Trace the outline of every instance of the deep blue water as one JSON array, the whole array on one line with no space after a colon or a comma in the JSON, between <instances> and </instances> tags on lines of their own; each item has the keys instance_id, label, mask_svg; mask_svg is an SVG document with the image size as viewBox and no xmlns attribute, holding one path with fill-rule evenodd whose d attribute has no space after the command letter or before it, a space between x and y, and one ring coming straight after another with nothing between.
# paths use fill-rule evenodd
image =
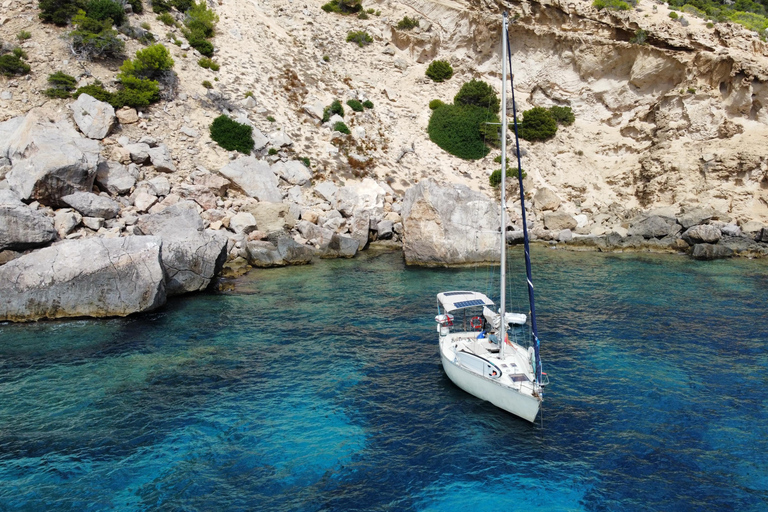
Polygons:
<instances>
[{"instance_id":1,"label":"deep blue water","mask_svg":"<svg viewBox=\"0 0 768 512\"><path fill-rule=\"evenodd\" d=\"M542 425L530 425L453 387L440 368L435 331L435 293L451 288L488 288L487 269L406 269L398 254L368 254L354 260L318 262L309 267L255 271L237 281L235 292L175 299L161 312L124 319L48 322L26 325L0 325L0 511L72 510L465 511L632 511L767 510L768 502L768 261L697 262L678 256L571 253L538 248L533 255L543 361L552 382L545 396ZM513 304L525 304L521 286Z\"/></svg>"}]
</instances>

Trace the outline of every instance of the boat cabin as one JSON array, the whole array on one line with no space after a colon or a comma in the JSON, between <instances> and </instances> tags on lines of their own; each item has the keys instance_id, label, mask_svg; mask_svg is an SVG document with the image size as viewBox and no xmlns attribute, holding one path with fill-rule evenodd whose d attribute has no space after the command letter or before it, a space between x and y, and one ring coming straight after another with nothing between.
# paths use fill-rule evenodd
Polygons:
<instances>
[{"instance_id":1,"label":"boat cabin","mask_svg":"<svg viewBox=\"0 0 768 512\"><path fill-rule=\"evenodd\" d=\"M437 295L438 314L435 318L438 332L442 337L454 332L466 333L475 331L478 338L488 338L491 343L498 343L497 333L501 325L501 317L493 301L480 292L468 291L451 291L441 293ZM504 316L507 323L506 331L508 339L524 347L530 346L530 332L526 325L527 318L525 314L507 312Z\"/></svg>"}]
</instances>

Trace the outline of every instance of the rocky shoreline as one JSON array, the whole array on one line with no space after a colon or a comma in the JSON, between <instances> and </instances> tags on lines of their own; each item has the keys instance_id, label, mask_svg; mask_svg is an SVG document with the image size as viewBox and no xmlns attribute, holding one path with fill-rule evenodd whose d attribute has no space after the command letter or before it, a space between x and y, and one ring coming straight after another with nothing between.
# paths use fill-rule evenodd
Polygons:
<instances>
[{"instance_id":1,"label":"rocky shoreline","mask_svg":"<svg viewBox=\"0 0 768 512\"><path fill-rule=\"evenodd\" d=\"M133 122L135 111L114 112L110 106L85 95L70 105L71 117L40 108L0 124L0 321L33 321L47 318L121 316L159 308L170 296L206 290L218 275L240 275L250 268L308 264L315 258L351 258L374 241L402 247L406 264L438 266L493 262L498 259L499 212L496 199L462 185L423 179L403 192L370 178L317 182L308 168L284 149L293 143L283 134L271 138L255 132L254 139L264 139L260 152L248 157L233 153L229 163L212 172L200 166L185 179L175 174L174 158L168 147L148 135L136 141L109 135L122 122ZM768 254L768 228L752 221L737 225L725 214L702 206L677 213L667 208L642 213L615 208L614 213L593 215L566 213L561 199L552 191L543 187L533 190L527 203L531 239L578 250L684 252L699 260L735 256L762 257ZM507 242L516 243L523 239L518 217L519 201L508 201Z\"/></svg>"}]
</instances>

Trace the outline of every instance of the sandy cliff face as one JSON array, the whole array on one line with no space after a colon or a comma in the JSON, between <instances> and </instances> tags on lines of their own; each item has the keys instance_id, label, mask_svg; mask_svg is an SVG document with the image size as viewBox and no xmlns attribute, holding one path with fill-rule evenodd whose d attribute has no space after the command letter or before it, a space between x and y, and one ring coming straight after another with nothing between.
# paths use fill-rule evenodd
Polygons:
<instances>
[{"instance_id":1,"label":"sandy cliff face","mask_svg":"<svg viewBox=\"0 0 768 512\"><path fill-rule=\"evenodd\" d=\"M221 69L217 74L197 66L197 53L171 44L165 34L170 31L151 12L131 18L131 24L149 23L160 40L172 51L181 83L176 100L151 107L137 124L123 124L120 134L135 140L146 134L167 142L177 165L171 183L184 183L199 165L217 171L232 157L207 137L209 122L222 112L246 118L266 135L282 133L291 139L293 154L312 159L314 179L348 180L367 174L386 181L399 193L426 176L443 179L493 194L486 178L495 167L493 151L485 160L470 162L450 156L430 142L426 133L431 98L450 101L463 83L477 77L499 88L499 12L506 8L514 20L511 43L518 112L536 106L571 105L577 121L545 143L523 143L531 192L548 187L561 199L560 211L588 216L581 232L598 234L619 226L637 210L671 206L674 210L709 204L734 221L768 223L768 164L764 150L768 136L768 49L764 43L738 26L723 23L710 28L694 17L687 28L669 18L666 6L642 0L635 11L621 13L597 12L589 2L521 2L461 1L364 2L382 13L365 20L322 12L320 0L227 0L211 5L221 17L215 42ZM22 28L34 36L24 44L34 73L27 77L0 80L0 121L45 104L60 111L67 103L41 96L48 74L61 69L87 83L97 78L110 85L119 63L78 63L69 54L62 30L38 23L36 3L4 0L0 24L0 38L9 43ZM352 140L339 144L313 114L335 99L354 98L373 100L376 108L344 117L353 132ZM451 61L456 75L446 83L434 84L423 75L427 65L434 57ZM373 35L375 43L362 49L345 41L347 31L363 29ZM420 18L420 28L405 32L393 27L404 15ZM639 28L648 33L645 45L629 42ZM109 138L102 144L104 158L113 158ZM129 39L126 54L131 55L141 46ZM350 152L369 159L362 165L351 160ZM203 79L215 83L211 92L201 86ZM246 101L245 92L252 91L254 100Z\"/></svg>"}]
</instances>

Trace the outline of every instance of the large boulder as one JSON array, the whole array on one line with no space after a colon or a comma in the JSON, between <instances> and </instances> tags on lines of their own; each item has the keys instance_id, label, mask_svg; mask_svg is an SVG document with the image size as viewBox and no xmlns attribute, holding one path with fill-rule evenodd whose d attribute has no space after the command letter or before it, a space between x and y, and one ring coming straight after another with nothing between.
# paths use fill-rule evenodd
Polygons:
<instances>
[{"instance_id":1,"label":"large boulder","mask_svg":"<svg viewBox=\"0 0 768 512\"><path fill-rule=\"evenodd\" d=\"M291 238L287 236L280 236L268 241L250 241L247 245L247 257L249 264L255 267L270 267L307 264L311 262L314 252L311 248L296 242Z\"/></svg>"},{"instance_id":2,"label":"large boulder","mask_svg":"<svg viewBox=\"0 0 768 512\"><path fill-rule=\"evenodd\" d=\"M685 231L681 236L685 241L692 245L699 243L716 243L721 239L722 235L720 228L712 225L695 225Z\"/></svg>"},{"instance_id":3,"label":"large boulder","mask_svg":"<svg viewBox=\"0 0 768 512\"><path fill-rule=\"evenodd\" d=\"M136 179L128 170L125 166L117 162L105 161L98 164L96 176L95 180L100 189L108 192L113 195L121 195L129 193L136 183Z\"/></svg>"},{"instance_id":4,"label":"large boulder","mask_svg":"<svg viewBox=\"0 0 768 512\"><path fill-rule=\"evenodd\" d=\"M50 206L61 206L61 198L76 191L88 191L92 189L99 159L100 146L97 141L85 138L79 133L69 121L62 119L55 114L41 108L36 108L29 111L22 121L12 119L0 124L0 160L5 159L11 164L11 171L5 176L11 188L24 200L35 200Z\"/></svg>"},{"instance_id":5,"label":"large boulder","mask_svg":"<svg viewBox=\"0 0 768 512\"><path fill-rule=\"evenodd\" d=\"M32 209L23 203L19 199L12 191L0 189L0 251L8 249L18 251L46 245L55 240L57 233L55 229L53 220L40 211Z\"/></svg>"},{"instance_id":6,"label":"large boulder","mask_svg":"<svg viewBox=\"0 0 768 512\"><path fill-rule=\"evenodd\" d=\"M240 212L247 212L251 214L255 220L256 225L260 231L268 233L292 228L296 225L297 221L296 217L290 212L290 205L283 203L279 203L259 202L261 203L251 204L242 208Z\"/></svg>"},{"instance_id":7,"label":"large boulder","mask_svg":"<svg viewBox=\"0 0 768 512\"><path fill-rule=\"evenodd\" d=\"M62 202L78 211L82 215L88 217L98 217L106 219L111 219L117 216L120 211L120 205L111 199L88 192L76 192L61 198Z\"/></svg>"},{"instance_id":8,"label":"large boulder","mask_svg":"<svg viewBox=\"0 0 768 512\"><path fill-rule=\"evenodd\" d=\"M714 208L708 206L706 207L698 207L690 209L677 218L678 223L685 229L687 229L711 219L715 216L715 212Z\"/></svg>"},{"instance_id":9,"label":"large boulder","mask_svg":"<svg viewBox=\"0 0 768 512\"><path fill-rule=\"evenodd\" d=\"M402 207L404 256L407 264L428 265L448 265L498 261L500 256L500 207L486 196L463 185L439 184L431 178L421 181L406 192Z\"/></svg>"},{"instance_id":10,"label":"large boulder","mask_svg":"<svg viewBox=\"0 0 768 512\"><path fill-rule=\"evenodd\" d=\"M272 166L271 169L276 175L289 183L293 185L303 185L309 182L312 176L311 172L308 169L301 161L293 160L292 161L286 162L279 161Z\"/></svg>"},{"instance_id":11,"label":"large boulder","mask_svg":"<svg viewBox=\"0 0 768 512\"><path fill-rule=\"evenodd\" d=\"M533 202L536 208L543 211L546 210L555 210L561 205L562 201L551 189L544 187L536 191L533 200Z\"/></svg>"},{"instance_id":12,"label":"large boulder","mask_svg":"<svg viewBox=\"0 0 768 512\"><path fill-rule=\"evenodd\" d=\"M371 211L380 210L383 208L386 191L375 181L370 178L366 178L359 182L348 182L345 186L338 189L335 195L335 208L341 212L346 217L350 217L361 211Z\"/></svg>"},{"instance_id":13,"label":"large boulder","mask_svg":"<svg viewBox=\"0 0 768 512\"><path fill-rule=\"evenodd\" d=\"M166 302L164 275L160 260L161 242L157 237L91 238L80 240L65 240L50 247L38 250L13 260L0 267L0 321L33 321L45 318L126 316L132 313L153 310Z\"/></svg>"},{"instance_id":14,"label":"large boulder","mask_svg":"<svg viewBox=\"0 0 768 512\"><path fill-rule=\"evenodd\" d=\"M545 228L554 232L559 232L566 229L571 230L576 228L578 224L576 219L571 215L565 212L549 212L545 213L543 219Z\"/></svg>"},{"instance_id":15,"label":"large boulder","mask_svg":"<svg viewBox=\"0 0 768 512\"><path fill-rule=\"evenodd\" d=\"M228 179L249 196L265 202L281 202L283 196L277 186L279 179L272 171L268 163L251 156L238 158L219 170L219 173Z\"/></svg>"},{"instance_id":16,"label":"large boulder","mask_svg":"<svg viewBox=\"0 0 768 512\"><path fill-rule=\"evenodd\" d=\"M727 246L716 244L701 243L693 246L691 253L691 257L700 260L710 260L728 258L734 255L734 251Z\"/></svg>"},{"instance_id":17,"label":"large boulder","mask_svg":"<svg viewBox=\"0 0 768 512\"><path fill-rule=\"evenodd\" d=\"M341 257L346 258L351 258L355 256L358 250L359 242L352 238L334 233L331 237L329 243L322 248L320 252L320 258L337 258Z\"/></svg>"},{"instance_id":18,"label":"large boulder","mask_svg":"<svg viewBox=\"0 0 768 512\"><path fill-rule=\"evenodd\" d=\"M635 220L628 230L629 236L641 236L646 239L655 238L661 238L679 233L681 226L674 221L668 220L667 218L657 215L650 215L648 216L643 216Z\"/></svg>"},{"instance_id":19,"label":"large boulder","mask_svg":"<svg viewBox=\"0 0 768 512\"><path fill-rule=\"evenodd\" d=\"M222 233L204 230L203 220L198 213L196 204L191 201L183 201L166 208L159 213L140 216L137 225L138 229L145 235L153 235L162 239L162 263L166 273L166 287L168 296L203 290L207 288L212 280L220 271L226 259L228 238Z\"/></svg>"},{"instance_id":20,"label":"large boulder","mask_svg":"<svg viewBox=\"0 0 768 512\"><path fill-rule=\"evenodd\" d=\"M110 104L98 100L87 94L82 94L70 106L75 122L82 133L87 137L91 139L104 139L112 130L116 124L115 110Z\"/></svg>"}]
</instances>

